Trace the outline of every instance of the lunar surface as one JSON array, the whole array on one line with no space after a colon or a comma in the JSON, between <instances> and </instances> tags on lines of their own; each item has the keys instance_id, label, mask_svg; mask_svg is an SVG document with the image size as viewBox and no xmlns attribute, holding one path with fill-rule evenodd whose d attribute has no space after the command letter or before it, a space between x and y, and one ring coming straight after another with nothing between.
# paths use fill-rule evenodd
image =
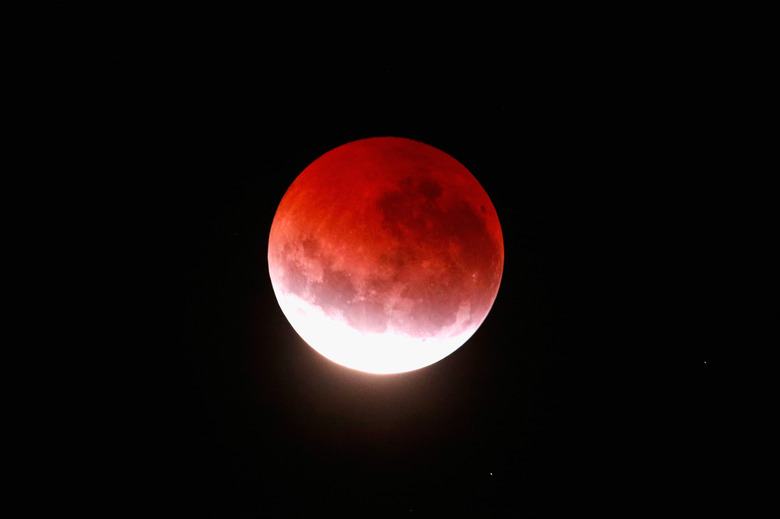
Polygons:
<instances>
[{"instance_id":1,"label":"lunar surface","mask_svg":"<svg viewBox=\"0 0 780 519\"><path fill-rule=\"evenodd\" d=\"M377 374L405 372L427 366L451 354L470 338L486 317L496 297L503 272L504 253L502 233L498 218L490 199L475 177L453 157L427 144L403 138L379 137L353 141L331 150L310 164L294 181L280 202L271 227L268 252L269 271L275 295L285 316L302 339L323 356L346 367Z\"/></svg>"}]
</instances>

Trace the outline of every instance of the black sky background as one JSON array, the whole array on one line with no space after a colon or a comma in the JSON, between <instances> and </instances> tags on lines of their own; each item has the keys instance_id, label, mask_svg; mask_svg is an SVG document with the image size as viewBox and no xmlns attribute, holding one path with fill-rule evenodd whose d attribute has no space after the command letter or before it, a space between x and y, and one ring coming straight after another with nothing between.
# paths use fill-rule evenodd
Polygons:
<instances>
[{"instance_id":1,"label":"black sky background","mask_svg":"<svg viewBox=\"0 0 780 519\"><path fill-rule=\"evenodd\" d=\"M696 315L686 304L702 285L690 252L707 234L687 212L707 212L708 174L732 160L721 136L727 115L710 109L718 93L711 86L721 73L715 51L695 44L671 47L652 37L631 39L632 26L606 35L553 15L541 23L505 21L476 46L477 32L450 26L422 44L399 36L371 39L372 25L350 33L272 33L265 13L204 10L191 17L170 10L137 25L112 12L116 23L62 36L77 39L54 52L63 81L75 95L62 94L63 129L90 136L108 186L98 204L122 207L121 227L132 245L122 250L126 305L149 326L125 328L135 338L128 418L118 420L121 440L108 445L109 461L123 497L111 502L114 510L136 507L177 517L263 517L273 513L322 512L361 516L470 512L474 516L524 516L577 510L619 515L718 506L720 477L711 457L722 389L712 377L714 347L696 341L682 326ZM319 356L294 333L277 305L266 269L267 239L274 213L287 187L306 166L328 150L355 139L384 135L417 139L451 154L471 171L492 198L502 226L506 256L503 280L491 313L475 335L456 352L432 366L406 374L377 377L342 368ZM398 17L417 34L423 22Z\"/></svg>"}]
</instances>

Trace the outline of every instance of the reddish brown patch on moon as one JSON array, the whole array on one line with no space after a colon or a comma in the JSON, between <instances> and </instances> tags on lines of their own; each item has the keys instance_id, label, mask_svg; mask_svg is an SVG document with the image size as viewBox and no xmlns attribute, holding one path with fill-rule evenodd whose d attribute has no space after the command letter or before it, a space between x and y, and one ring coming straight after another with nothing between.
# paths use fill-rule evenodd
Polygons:
<instances>
[{"instance_id":1,"label":"reddish brown patch on moon","mask_svg":"<svg viewBox=\"0 0 780 519\"><path fill-rule=\"evenodd\" d=\"M502 233L496 212L487 194L470 172L451 156L431 146L408 139L387 137L358 140L339 147L318 158L299 175L282 199L270 230L268 261L272 280L276 294L294 295L361 333L382 333L391 330L422 339L476 330L490 310L501 280L504 257Z\"/></svg>"}]
</instances>

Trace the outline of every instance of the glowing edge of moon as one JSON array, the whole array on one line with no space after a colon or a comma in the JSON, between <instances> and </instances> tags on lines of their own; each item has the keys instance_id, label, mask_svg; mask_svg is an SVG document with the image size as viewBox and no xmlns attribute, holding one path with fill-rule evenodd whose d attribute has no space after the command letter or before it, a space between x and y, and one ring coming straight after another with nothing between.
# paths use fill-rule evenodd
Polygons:
<instances>
[{"instance_id":1,"label":"glowing edge of moon","mask_svg":"<svg viewBox=\"0 0 780 519\"><path fill-rule=\"evenodd\" d=\"M276 294L283 312L294 329L309 346L328 359L346 367L374 374L391 374L411 371L428 366L448 356L465 343L476 331L477 327L469 327L457 334L452 334L450 330L458 327L462 315L468 315L468 304L461 308L454 324L431 337L419 338L390 329L382 333L365 333L354 329L345 323L328 315L320 308L293 294L286 293L277 290Z\"/></svg>"}]
</instances>

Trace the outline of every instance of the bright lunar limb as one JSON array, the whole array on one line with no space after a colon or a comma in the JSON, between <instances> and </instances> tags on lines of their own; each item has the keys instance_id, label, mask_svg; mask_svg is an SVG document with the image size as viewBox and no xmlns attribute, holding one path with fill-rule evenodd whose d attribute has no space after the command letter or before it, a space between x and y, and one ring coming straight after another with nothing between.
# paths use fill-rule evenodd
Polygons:
<instances>
[{"instance_id":1,"label":"bright lunar limb","mask_svg":"<svg viewBox=\"0 0 780 519\"><path fill-rule=\"evenodd\" d=\"M483 188L466 168L449 155L429 145L403 138L378 137L349 142L324 154L305 169L287 190L278 208L271 227L268 256L270 278L281 309L297 333L316 351L340 365L367 372L381 374L410 371L429 365L451 354L469 339L485 319L495 299L502 276L504 256L503 239L496 211Z\"/></svg>"}]
</instances>

